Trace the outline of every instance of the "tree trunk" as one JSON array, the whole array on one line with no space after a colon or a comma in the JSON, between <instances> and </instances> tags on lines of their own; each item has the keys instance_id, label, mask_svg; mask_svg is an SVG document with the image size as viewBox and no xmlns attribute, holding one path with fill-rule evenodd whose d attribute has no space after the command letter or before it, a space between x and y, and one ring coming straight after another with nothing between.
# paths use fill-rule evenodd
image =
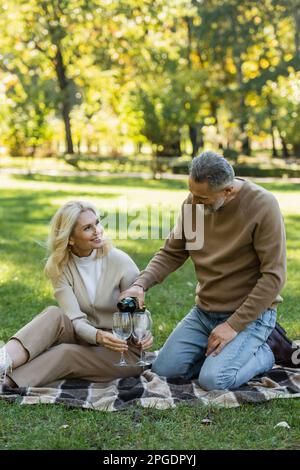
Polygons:
<instances>
[{"instance_id":1,"label":"tree trunk","mask_svg":"<svg viewBox=\"0 0 300 470\"><path fill-rule=\"evenodd\" d=\"M61 92L62 104L62 115L64 122L65 128L66 150L66 154L74 154L74 150L72 136L70 117L71 106L70 101L69 90L69 86L70 82L67 77L60 46L56 44L57 50L55 60L55 68Z\"/></svg>"},{"instance_id":2,"label":"tree trunk","mask_svg":"<svg viewBox=\"0 0 300 470\"><path fill-rule=\"evenodd\" d=\"M90 138L87 138L86 143L87 153L90 154L92 150L91 151L92 146L92 142Z\"/></svg>"},{"instance_id":3,"label":"tree trunk","mask_svg":"<svg viewBox=\"0 0 300 470\"><path fill-rule=\"evenodd\" d=\"M293 146L293 150L296 157L300 157L300 143L294 143Z\"/></svg>"},{"instance_id":4,"label":"tree trunk","mask_svg":"<svg viewBox=\"0 0 300 470\"><path fill-rule=\"evenodd\" d=\"M210 101L211 114L215 121L215 126L217 131L217 135L221 134L220 133L219 129L219 125L217 113L217 105L215 101Z\"/></svg>"},{"instance_id":5,"label":"tree trunk","mask_svg":"<svg viewBox=\"0 0 300 470\"><path fill-rule=\"evenodd\" d=\"M251 154L251 145L250 138L248 136L244 136L242 139L242 151L245 155L250 156Z\"/></svg>"},{"instance_id":6,"label":"tree trunk","mask_svg":"<svg viewBox=\"0 0 300 470\"><path fill-rule=\"evenodd\" d=\"M192 147L192 158L194 158L198 153L199 148L204 146L203 145L203 139L201 130L200 126L194 125L189 125L189 136L191 141Z\"/></svg>"},{"instance_id":7,"label":"tree trunk","mask_svg":"<svg viewBox=\"0 0 300 470\"><path fill-rule=\"evenodd\" d=\"M245 118L246 114L246 109L243 95L240 99L240 123L241 137L242 151L245 155L250 156L251 154L251 150L250 139L247 133L246 129L247 119Z\"/></svg>"},{"instance_id":8,"label":"tree trunk","mask_svg":"<svg viewBox=\"0 0 300 470\"><path fill-rule=\"evenodd\" d=\"M141 153L142 149L142 145L144 145L140 142L137 142L135 145L135 151L136 155L142 154Z\"/></svg>"},{"instance_id":9,"label":"tree trunk","mask_svg":"<svg viewBox=\"0 0 300 470\"><path fill-rule=\"evenodd\" d=\"M282 156L283 158L287 158L289 157L289 153L285 139L282 134L281 130L279 128L277 124L277 128L281 143L282 147Z\"/></svg>"},{"instance_id":10,"label":"tree trunk","mask_svg":"<svg viewBox=\"0 0 300 470\"><path fill-rule=\"evenodd\" d=\"M240 102L239 119L241 134L242 152L246 155L250 156L251 154L251 149L249 136L248 136L246 131L247 119L247 111L244 98L243 92L241 90ZM236 61L237 72L237 76L238 82L240 89L242 89L243 83L243 76L242 72L241 63L240 61Z\"/></svg>"},{"instance_id":11,"label":"tree trunk","mask_svg":"<svg viewBox=\"0 0 300 470\"><path fill-rule=\"evenodd\" d=\"M267 107L270 121L270 129L272 141L272 157L277 157L278 155L275 142L275 134L276 124L274 119L273 108L274 110L273 104L269 95L266 99L267 103Z\"/></svg>"},{"instance_id":12,"label":"tree trunk","mask_svg":"<svg viewBox=\"0 0 300 470\"><path fill-rule=\"evenodd\" d=\"M276 150L275 140L274 129L273 120L271 120L271 130L272 146L272 157L276 158L278 157L277 148Z\"/></svg>"},{"instance_id":13,"label":"tree trunk","mask_svg":"<svg viewBox=\"0 0 300 470\"><path fill-rule=\"evenodd\" d=\"M74 150L73 145L71 128L70 117L70 111L69 106L67 103L63 103L62 115L63 117L65 127L66 145L66 153L69 154L74 154Z\"/></svg>"},{"instance_id":14,"label":"tree trunk","mask_svg":"<svg viewBox=\"0 0 300 470\"><path fill-rule=\"evenodd\" d=\"M81 139L78 139L77 144L77 152L80 156L81 154Z\"/></svg>"},{"instance_id":15,"label":"tree trunk","mask_svg":"<svg viewBox=\"0 0 300 470\"><path fill-rule=\"evenodd\" d=\"M163 148L162 150L157 150L156 153L157 156L166 156L175 157L180 156L182 155L180 138L177 139L179 140L175 140L171 142L164 142L160 144Z\"/></svg>"},{"instance_id":16,"label":"tree trunk","mask_svg":"<svg viewBox=\"0 0 300 470\"><path fill-rule=\"evenodd\" d=\"M251 150L250 139L246 131L246 122L244 118L242 116L240 121L241 137L242 151L245 155L250 156L251 154ZM244 105L244 100L245 99L241 98L241 109L243 109Z\"/></svg>"},{"instance_id":17,"label":"tree trunk","mask_svg":"<svg viewBox=\"0 0 300 470\"><path fill-rule=\"evenodd\" d=\"M285 139L281 134L280 137L282 145L282 150L283 156L284 158L288 158L289 157L289 153Z\"/></svg>"}]
</instances>

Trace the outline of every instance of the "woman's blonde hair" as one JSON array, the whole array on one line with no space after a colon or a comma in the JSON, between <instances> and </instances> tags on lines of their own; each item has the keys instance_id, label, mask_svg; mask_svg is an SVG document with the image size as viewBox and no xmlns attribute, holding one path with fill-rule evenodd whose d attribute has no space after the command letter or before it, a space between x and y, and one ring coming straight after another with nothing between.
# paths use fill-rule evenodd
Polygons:
<instances>
[{"instance_id":1,"label":"woman's blonde hair","mask_svg":"<svg viewBox=\"0 0 300 470\"><path fill-rule=\"evenodd\" d=\"M58 210L53 217L50 224L50 231L48 236L47 245L49 257L48 258L45 267L45 272L53 282L58 279L69 260L70 254L69 239L76 225L79 215L84 211L91 210L98 218L99 214L95 206L89 201L76 200L68 202L58 209ZM105 238L102 247L97 250L97 256L101 257L106 255L111 247L111 242Z\"/></svg>"}]
</instances>

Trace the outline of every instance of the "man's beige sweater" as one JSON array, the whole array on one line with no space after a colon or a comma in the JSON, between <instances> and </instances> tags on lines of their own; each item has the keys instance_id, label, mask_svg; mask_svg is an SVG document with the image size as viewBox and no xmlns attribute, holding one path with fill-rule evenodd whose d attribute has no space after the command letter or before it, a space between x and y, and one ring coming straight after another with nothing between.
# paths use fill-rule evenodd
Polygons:
<instances>
[{"instance_id":1,"label":"man's beige sweater","mask_svg":"<svg viewBox=\"0 0 300 470\"><path fill-rule=\"evenodd\" d=\"M284 223L276 198L268 191L248 181L244 181L242 186L235 198L216 212L204 216L204 244L201 250L187 251L185 246L186 240L184 236L179 240L174 238L174 229L163 246L134 283L141 286L146 290L158 283L162 282L167 276L181 266L190 255L193 262L198 282L196 289L196 305L208 312L230 312L231 315L227 321L236 331L241 331L251 322L259 317L263 311L270 307L274 307L283 300L279 295L286 278L286 255ZM184 203L191 203L192 198L190 194Z\"/></svg>"}]
</instances>

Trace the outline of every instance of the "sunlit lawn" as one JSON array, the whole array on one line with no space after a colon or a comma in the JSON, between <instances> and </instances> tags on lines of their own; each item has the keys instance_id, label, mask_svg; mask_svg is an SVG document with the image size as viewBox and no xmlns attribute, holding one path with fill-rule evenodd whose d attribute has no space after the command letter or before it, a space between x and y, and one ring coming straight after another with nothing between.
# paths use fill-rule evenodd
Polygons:
<instances>
[{"instance_id":1,"label":"sunlit lawn","mask_svg":"<svg viewBox=\"0 0 300 470\"><path fill-rule=\"evenodd\" d=\"M132 410L113 414L93 411L73 410L59 406L43 405L27 407L14 404L0 403L0 448L9 449L222 449L240 448L249 449L300 448L300 400L275 400L264 405L246 405L237 409L209 409L203 405L191 406L184 404L173 410ZM148 216L147 207L150 203L165 216L168 209L178 209L187 192L185 181L146 181L124 178L88 178L16 177L0 176L0 209L1 213L0 240L1 261L0 266L0 339L5 340L46 306L53 303L51 287L42 274L45 255L44 244L50 219L57 207L67 200L78 198L93 200L104 214L111 214L116 206L123 215L127 205L141 214L145 226ZM284 301L279 311L279 318L292 338L300 338L300 327L298 301L298 293L300 282L300 185L276 183L263 185L277 195L285 218L288 244L288 281L283 292ZM193 305L195 278L192 264L188 261L181 269L171 275L163 284L152 289L147 295L147 304L153 315L154 322L155 348L159 348L175 325ZM141 269L145 267L152 255L161 246L162 240L132 239L119 239L114 243L129 253ZM287 421L292 429L273 429L278 421ZM200 421L209 413L213 422L212 426L203 426ZM131 234L138 235L139 226ZM69 424L68 429L60 428L64 424ZM134 220L134 211L128 221Z\"/></svg>"}]
</instances>

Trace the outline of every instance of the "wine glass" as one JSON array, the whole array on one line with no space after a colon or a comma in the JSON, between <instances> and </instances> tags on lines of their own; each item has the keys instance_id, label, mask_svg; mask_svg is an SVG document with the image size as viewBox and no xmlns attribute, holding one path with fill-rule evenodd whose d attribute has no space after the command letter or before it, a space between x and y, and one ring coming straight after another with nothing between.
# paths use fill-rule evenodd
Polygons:
<instances>
[{"instance_id":1,"label":"wine glass","mask_svg":"<svg viewBox=\"0 0 300 470\"><path fill-rule=\"evenodd\" d=\"M128 312L116 312L114 313L113 314L113 326L112 330L115 336L119 338L119 339L126 340L131 336L132 330L132 323L131 314ZM115 364L116 365L120 366L124 366L128 365L126 361L125 360L123 350L121 353L121 357L119 363Z\"/></svg>"},{"instance_id":2,"label":"wine glass","mask_svg":"<svg viewBox=\"0 0 300 470\"><path fill-rule=\"evenodd\" d=\"M142 341L151 331L152 322L150 312L146 311L139 311L133 313L132 320L132 334L136 341ZM136 365L144 366L152 364L144 360L144 352L141 346L140 354L140 358Z\"/></svg>"}]
</instances>

